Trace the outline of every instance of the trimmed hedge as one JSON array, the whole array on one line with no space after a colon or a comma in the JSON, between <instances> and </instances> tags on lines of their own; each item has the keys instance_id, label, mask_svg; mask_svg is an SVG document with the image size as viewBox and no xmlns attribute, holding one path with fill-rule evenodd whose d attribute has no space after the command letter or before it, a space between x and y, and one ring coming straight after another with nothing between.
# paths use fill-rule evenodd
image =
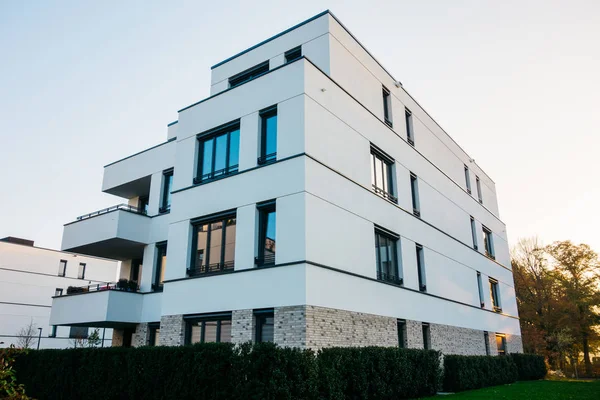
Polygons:
<instances>
[{"instance_id":1,"label":"trimmed hedge","mask_svg":"<svg viewBox=\"0 0 600 400\"><path fill-rule=\"evenodd\" d=\"M514 353L509 356L517 366L518 374L518 380L538 380L544 378L547 373L547 370L544 357L540 355Z\"/></svg>"},{"instance_id":2,"label":"trimmed hedge","mask_svg":"<svg viewBox=\"0 0 600 400\"><path fill-rule=\"evenodd\" d=\"M31 351L17 358L15 365L18 380L32 397L47 400L55 400L84 398L88 400L155 399L343 399L385 399L415 397L434 394L440 381L439 352L390 348L335 348L323 350L316 354L312 351L278 347L272 343L233 345L226 343L207 343L194 346L48 350Z\"/></svg>"},{"instance_id":3,"label":"trimmed hedge","mask_svg":"<svg viewBox=\"0 0 600 400\"><path fill-rule=\"evenodd\" d=\"M511 357L495 356L476 356L444 355L444 370L443 387L445 391L455 392L511 383L515 382L518 377L518 369Z\"/></svg>"}]
</instances>

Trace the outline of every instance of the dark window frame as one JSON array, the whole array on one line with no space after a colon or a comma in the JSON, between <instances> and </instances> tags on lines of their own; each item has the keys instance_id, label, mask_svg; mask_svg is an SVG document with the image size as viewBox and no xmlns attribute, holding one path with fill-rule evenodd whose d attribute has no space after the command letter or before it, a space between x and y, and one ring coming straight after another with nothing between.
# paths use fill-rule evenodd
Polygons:
<instances>
[{"instance_id":1,"label":"dark window frame","mask_svg":"<svg viewBox=\"0 0 600 400\"><path fill-rule=\"evenodd\" d=\"M70 326L69 338L72 339L87 339L89 336L89 331L88 327L87 327ZM78 335L76 334L78 329L82 332L84 328L86 330L86 334L84 335Z\"/></svg>"},{"instance_id":2,"label":"dark window frame","mask_svg":"<svg viewBox=\"0 0 600 400\"><path fill-rule=\"evenodd\" d=\"M393 127L392 116L392 111L391 92L384 86L382 86L383 109L384 113L384 121L389 127Z\"/></svg>"},{"instance_id":3,"label":"dark window frame","mask_svg":"<svg viewBox=\"0 0 600 400\"><path fill-rule=\"evenodd\" d=\"M506 335L502 334L495 334L496 338L497 352L499 356L504 356L507 354L506 347L507 347L506 342ZM500 347L499 345L498 340L499 337L501 339L500 343Z\"/></svg>"},{"instance_id":4,"label":"dark window frame","mask_svg":"<svg viewBox=\"0 0 600 400\"><path fill-rule=\"evenodd\" d=\"M470 216L470 222L472 237L473 244L473 248L478 251L477 233L476 229L475 220L473 216Z\"/></svg>"},{"instance_id":5,"label":"dark window frame","mask_svg":"<svg viewBox=\"0 0 600 400\"><path fill-rule=\"evenodd\" d=\"M476 177L476 185L478 197L478 201L482 204L483 204L483 200L481 186L480 179L477 175Z\"/></svg>"},{"instance_id":6,"label":"dark window frame","mask_svg":"<svg viewBox=\"0 0 600 400\"><path fill-rule=\"evenodd\" d=\"M401 348L407 348L407 329L406 320L402 319L398 319L397 321L398 341L398 347Z\"/></svg>"},{"instance_id":7,"label":"dark window frame","mask_svg":"<svg viewBox=\"0 0 600 400\"><path fill-rule=\"evenodd\" d=\"M493 241L492 232L490 229L483 225L482 226L482 230L484 238L484 245L485 255L490 258L494 260L495 260L495 254Z\"/></svg>"},{"instance_id":8,"label":"dark window frame","mask_svg":"<svg viewBox=\"0 0 600 400\"><path fill-rule=\"evenodd\" d=\"M184 316L185 325L184 344L188 345L191 344L192 334L192 326L197 323L201 323L200 341L196 343L205 343L206 335L206 322L217 322L216 335L216 343L222 343L222 321L229 321L231 331L233 327L232 318L232 312L226 312L222 313L200 314L192 315L188 315ZM229 341L231 343L231 336Z\"/></svg>"},{"instance_id":9,"label":"dark window frame","mask_svg":"<svg viewBox=\"0 0 600 400\"><path fill-rule=\"evenodd\" d=\"M431 335L430 324L425 322L422 325L423 344L423 348L426 350L431 350Z\"/></svg>"},{"instance_id":10,"label":"dark window frame","mask_svg":"<svg viewBox=\"0 0 600 400\"><path fill-rule=\"evenodd\" d=\"M284 55L285 59L285 63L289 63L301 58L302 56L302 46L298 46L285 52Z\"/></svg>"},{"instance_id":11,"label":"dark window frame","mask_svg":"<svg viewBox=\"0 0 600 400\"><path fill-rule=\"evenodd\" d=\"M170 211L171 204L170 191L172 188L174 176L174 171L173 167L163 171L162 174L162 188L160 205L159 212L160 214L166 213Z\"/></svg>"},{"instance_id":12,"label":"dark window frame","mask_svg":"<svg viewBox=\"0 0 600 400\"><path fill-rule=\"evenodd\" d=\"M149 195L144 195L146 196L139 196L138 201L138 205L137 207L139 212L145 215L147 215L149 206Z\"/></svg>"},{"instance_id":13,"label":"dark window frame","mask_svg":"<svg viewBox=\"0 0 600 400\"><path fill-rule=\"evenodd\" d=\"M418 279L419 291L423 292L427 292L426 275L425 267L424 248L421 244L416 243L416 253L417 265Z\"/></svg>"},{"instance_id":14,"label":"dark window frame","mask_svg":"<svg viewBox=\"0 0 600 400\"><path fill-rule=\"evenodd\" d=\"M415 145L414 135L414 131L412 117L412 113L409 109L405 107L405 120L407 137L407 141L410 145L414 147Z\"/></svg>"},{"instance_id":15,"label":"dark window frame","mask_svg":"<svg viewBox=\"0 0 600 400\"><path fill-rule=\"evenodd\" d=\"M400 258L398 253L399 253L400 236L384 228L375 225L375 242L376 260L377 280L390 283L397 285L403 285L403 279L399 262ZM392 262L392 266L395 270L395 274L390 274L389 272L383 271L383 263L380 258L379 248L381 248L380 243L382 239L384 239L391 242L391 246L386 246L388 249L391 248L393 254L387 254L388 259Z\"/></svg>"},{"instance_id":16,"label":"dark window frame","mask_svg":"<svg viewBox=\"0 0 600 400\"><path fill-rule=\"evenodd\" d=\"M470 178L470 174L468 166L465 163L464 167L465 179L467 192L470 194L472 193Z\"/></svg>"},{"instance_id":17,"label":"dark window frame","mask_svg":"<svg viewBox=\"0 0 600 400\"><path fill-rule=\"evenodd\" d=\"M417 175L412 172L410 172L411 195L412 204L413 210L413 215L414 215L420 218L421 217L420 204L418 184L418 179Z\"/></svg>"},{"instance_id":18,"label":"dark window frame","mask_svg":"<svg viewBox=\"0 0 600 400\"><path fill-rule=\"evenodd\" d=\"M263 325L266 324L266 318L273 318L273 336L275 333L275 326L274 313L274 309L263 309L261 310L254 310L253 315L255 322L255 343L259 343L263 342L262 338L263 330ZM265 342L270 342L269 340Z\"/></svg>"},{"instance_id":19,"label":"dark window frame","mask_svg":"<svg viewBox=\"0 0 600 400\"><path fill-rule=\"evenodd\" d=\"M240 118L197 135L197 155L196 175L193 179L194 184L206 183L234 175L239 172L239 159L240 123ZM218 137L223 136L227 134L225 152L225 168L219 170L215 170L216 156L217 146L216 142ZM230 164L231 134L238 130L238 164ZM211 164L210 172L204 173L203 169L204 159L204 144L212 139ZM218 172L220 174L214 175Z\"/></svg>"},{"instance_id":20,"label":"dark window frame","mask_svg":"<svg viewBox=\"0 0 600 400\"><path fill-rule=\"evenodd\" d=\"M49 335L47 336L51 338L56 338L57 334L57 325L51 325L51 330Z\"/></svg>"},{"instance_id":21,"label":"dark window frame","mask_svg":"<svg viewBox=\"0 0 600 400\"><path fill-rule=\"evenodd\" d=\"M54 297L62 296L63 292L63 289L61 288L55 288L55 292Z\"/></svg>"},{"instance_id":22,"label":"dark window frame","mask_svg":"<svg viewBox=\"0 0 600 400\"><path fill-rule=\"evenodd\" d=\"M85 280L86 264L87 263L79 263L78 274L77 278L83 280ZM83 267L82 272L81 269L82 265ZM81 275L80 273L81 271Z\"/></svg>"},{"instance_id":23,"label":"dark window frame","mask_svg":"<svg viewBox=\"0 0 600 400\"><path fill-rule=\"evenodd\" d=\"M248 82L261 76L269 72L270 68L269 64L269 60L267 60L228 78L229 88L233 88L242 84Z\"/></svg>"},{"instance_id":24,"label":"dark window frame","mask_svg":"<svg viewBox=\"0 0 600 400\"><path fill-rule=\"evenodd\" d=\"M66 273L68 261L66 260L61 259L59 262L59 267L58 276L61 277L66 277ZM61 270L62 268L62 272Z\"/></svg>"},{"instance_id":25,"label":"dark window frame","mask_svg":"<svg viewBox=\"0 0 600 400\"><path fill-rule=\"evenodd\" d=\"M277 157L277 152L266 154L267 142L267 126L266 119L274 117L278 120L278 109L276 104L259 112L261 128L260 129L261 133L260 140L260 155L257 161L258 165L264 165L276 161ZM276 120L275 131L275 143L277 143L278 128L277 127L277 122Z\"/></svg>"},{"instance_id":26,"label":"dark window frame","mask_svg":"<svg viewBox=\"0 0 600 400\"><path fill-rule=\"evenodd\" d=\"M481 272L477 271L477 276L478 290L480 302L480 307L483 308L485 307L485 304L483 292L483 286Z\"/></svg>"},{"instance_id":27,"label":"dark window frame","mask_svg":"<svg viewBox=\"0 0 600 400\"><path fill-rule=\"evenodd\" d=\"M490 277L489 280L490 295L491 297L492 307L493 311L498 312L502 312L501 300L499 288L499 284L498 280L495 279Z\"/></svg>"},{"instance_id":28,"label":"dark window frame","mask_svg":"<svg viewBox=\"0 0 600 400\"><path fill-rule=\"evenodd\" d=\"M161 270L167 266L165 265L161 267L163 252L165 257L167 256L168 241L162 241L164 242L159 242L155 244L155 252L156 256L154 274L152 286L152 291L159 292L163 291L164 283L161 283L160 280Z\"/></svg>"},{"instance_id":29,"label":"dark window frame","mask_svg":"<svg viewBox=\"0 0 600 400\"><path fill-rule=\"evenodd\" d=\"M188 276L203 276L215 274L219 274L232 272L235 267L235 257L232 263L225 262L225 257L227 222L229 220L234 220L237 227L237 213L235 209L195 219L191 221L192 229L192 241L190 263L187 270ZM210 243L212 235L211 225L218 222L222 222L221 243L221 250L218 264L214 263L210 265L210 251L206 255L206 262L204 262L204 267L196 265L196 255L198 251L197 244L198 229L204 225L208 225L206 249L210 249ZM212 269L215 264L218 268ZM234 241L234 246L237 244Z\"/></svg>"},{"instance_id":30,"label":"dark window frame","mask_svg":"<svg viewBox=\"0 0 600 400\"><path fill-rule=\"evenodd\" d=\"M271 200L266 202L257 204L257 209L259 213L258 246L257 255L255 258L255 263L257 267L259 267L275 265L276 257L276 250L272 257L267 258L263 255L266 247L266 240L268 217L270 213L274 212L276 217L276 200ZM277 222L275 222L275 223L277 227Z\"/></svg>"},{"instance_id":31,"label":"dark window frame","mask_svg":"<svg viewBox=\"0 0 600 400\"><path fill-rule=\"evenodd\" d=\"M385 199L397 204L398 200L395 194L395 182L394 178L395 172L395 160L373 144L371 142L370 153L371 157L372 179L372 190L377 194ZM386 166L387 172L387 187L382 188L376 185L377 179L377 160L381 161ZM373 178L375 178L375 182L373 182Z\"/></svg>"}]
</instances>

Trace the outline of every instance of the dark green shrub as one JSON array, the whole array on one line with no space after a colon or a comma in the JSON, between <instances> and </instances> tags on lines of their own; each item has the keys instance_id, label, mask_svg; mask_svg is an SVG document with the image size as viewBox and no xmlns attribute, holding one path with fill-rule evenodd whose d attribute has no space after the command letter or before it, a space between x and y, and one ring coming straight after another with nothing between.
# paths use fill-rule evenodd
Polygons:
<instances>
[{"instance_id":1,"label":"dark green shrub","mask_svg":"<svg viewBox=\"0 0 600 400\"><path fill-rule=\"evenodd\" d=\"M514 353L509 356L517 366L518 374L518 380L538 380L544 378L547 372L545 361L543 356L531 354L526 354Z\"/></svg>"},{"instance_id":2,"label":"dark green shrub","mask_svg":"<svg viewBox=\"0 0 600 400\"><path fill-rule=\"evenodd\" d=\"M445 391L455 392L511 383L516 382L518 375L516 365L510 357L496 356L474 356L446 355L444 358L444 370L443 387Z\"/></svg>"}]
</instances>

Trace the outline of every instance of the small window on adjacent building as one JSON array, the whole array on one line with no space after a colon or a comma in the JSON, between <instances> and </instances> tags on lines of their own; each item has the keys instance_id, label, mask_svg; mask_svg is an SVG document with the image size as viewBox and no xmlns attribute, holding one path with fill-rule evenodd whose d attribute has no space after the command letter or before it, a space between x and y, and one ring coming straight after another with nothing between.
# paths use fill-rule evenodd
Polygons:
<instances>
[{"instance_id":1,"label":"small window on adjacent building","mask_svg":"<svg viewBox=\"0 0 600 400\"><path fill-rule=\"evenodd\" d=\"M72 326L70 329L69 338L76 339L87 339L88 337L88 328L86 327L81 327Z\"/></svg>"},{"instance_id":2,"label":"small window on adjacent building","mask_svg":"<svg viewBox=\"0 0 600 400\"><path fill-rule=\"evenodd\" d=\"M239 152L240 130L239 120L231 123L201 134L198 137L198 160L197 173L193 183L200 183L227 176L238 172L239 166Z\"/></svg>"},{"instance_id":3,"label":"small window on adjacent building","mask_svg":"<svg viewBox=\"0 0 600 400\"><path fill-rule=\"evenodd\" d=\"M236 215L231 213L227 213L213 217L209 217L196 221L192 221L193 227L193 236L191 264L188 273L191 277L209 273L221 273L234 270L235 260L236 226Z\"/></svg>"},{"instance_id":4,"label":"small window on adjacent building","mask_svg":"<svg viewBox=\"0 0 600 400\"><path fill-rule=\"evenodd\" d=\"M478 199L481 204L483 204L483 202L481 186L480 180L478 176L476 176L476 185L478 197Z\"/></svg>"},{"instance_id":5,"label":"small window on adjacent building","mask_svg":"<svg viewBox=\"0 0 600 400\"><path fill-rule=\"evenodd\" d=\"M491 298L492 302L492 306L493 310L497 312L502 312L500 297L498 282L498 281L490 277L489 281Z\"/></svg>"},{"instance_id":6,"label":"small window on adjacent building","mask_svg":"<svg viewBox=\"0 0 600 400\"><path fill-rule=\"evenodd\" d=\"M198 316L184 317L186 320L186 335L185 344L217 342L231 342L231 313L225 313L227 314L204 316Z\"/></svg>"},{"instance_id":7,"label":"small window on adjacent building","mask_svg":"<svg viewBox=\"0 0 600 400\"><path fill-rule=\"evenodd\" d=\"M258 310L254 311L256 331L255 341L258 343L263 342L274 342L274 313L272 309L269 310Z\"/></svg>"},{"instance_id":8,"label":"small window on adjacent building","mask_svg":"<svg viewBox=\"0 0 600 400\"><path fill-rule=\"evenodd\" d=\"M406 320L399 319L398 321L397 319L398 342L398 346L401 348L407 348L407 344L406 339L407 338L406 331Z\"/></svg>"},{"instance_id":9,"label":"small window on adjacent building","mask_svg":"<svg viewBox=\"0 0 600 400\"><path fill-rule=\"evenodd\" d=\"M156 243L156 266L154 280L152 287L154 291L163 291L163 283L167 260L167 242Z\"/></svg>"},{"instance_id":10,"label":"small window on adjacent building","mask_svg":"<svg viewBox=\"0 0 600 400\"><path fill-rule=\"evenodd\" d=\"M465 165L464 166L464 170L466 186L467 191L470 195L472 193L471 189L470 176L469 168Z\"/></svg>"},{"instance_id":11,"label":"small window on adjacent building","mask_svg":"<svg viewBox=\"0 0 600 400\"><path fill-rule=\"evenodd\" d=\"M377 273L377 279L387 282L394 283L399 285L403 283L399 273L397 252L399 236L389 231L379 228L375 228L375 242Z\"/></svg>"},{"instance_id":12,"label":"small window on adjacent building","mask_svg":"<svg viewBox=\"0 0 600 400\"><path fill-rule=\"evenodd\" d=\"M174 170L170 169L163 172L162 192L161 199L161 205L159 209L159 213L165 213L170 211L171 201L171 195L173 178L173 174Z\"/></svg>"},{"instance_id":13,"label":"small window on adjacent building","mask_svg":"<svg viewBox=\"0 0 600 400\"><path fill-rule=\"evenodd\" d=\"M491 257L489 258L495 259L495 255L494 250L492 232L487 227L483 226L482 228L483 232L484 247L486 256Z\"/></svg>"},{"instance_id":14,"label":"small window on adjacent building","mask_svg":"<svg viewBox=\"0 0 600 400\"><path fill-rule=\"evenodd\" d=\"M160 323L150 323L149 325L148 323L149 335L149 341L148 345L151 346L157 346L159 345L160 333Z\"/></svg>"},{"instance_id":15,"label":"small window on adjacent building","mask_svg":"<svg viewBox=\"0 0 600 400\"><path fill-rule=\"evenodd\" d=\"M268 72L269 70L269 62L268 60L244 71L229 78L229 84L230 88L240 85L258 77Z\"/></svg>"},{"instance_id":16,"label":"small window on adjacent building","mask_svg":"<svg viewBox=\"0 0 600 400\"><path fill-rule=\"evenodd\" d=\"M61 288L56 288L55 291L55 295L53 296L62 296L63 292L63 289Z\"/></svg>"},{"instance_id":17,"label":"small window on adjacent building","mask_svg":"<svg viewBox=\"0 0 600 400\"><path fill-rule=\"evenodd\" d=\"M479 297L480 301L480 305L483 309L485 306L485 304L483 294L483 288L481 274L480 272L477 272L477 278Z\"/></svg>"},{"instance_id":18,"label":"small window on adjacent building","mask_svg":"<svg viewBox=\"0 0 600 400\"><path fill-rule=\"evenodd\" d=\"M411 172L410 174L411 190L413 213L415 216L420 217L420 205L418 189L418 183L417 176L413 173Z\"/></svg>"},{"instance_id":19,"label":"small window on adjacent building","mask_svg":"<svg viewBox=\"0 0 600 400\"><path fill-rule=\"evenodd\" d=\"M63 277L67 276L66 275L67 261L65 260L60 260L59 265L58 276Z\"/></svg>"},{"instance_id":20,"label":"small window on adjacent building","mask_svg":"<svg viewBox=\"0 0 600 400\"><path fill-rule=\"evenodd\" d=\"M49 335L49 337L55 338L57 335L57 327L56 325L52 325L51 327L51 331Z\"/></svg>"},{"instance_id":21,"label":"small window on adjacent building","mask_svg":"<svg viewBox=\"0 0 600 400\"><path fill-rule=\"evenodd\" d=\"M85 279L86 264L84 263L79 263L78 274L78 279Z\"/></svg>"},{"instance_id":22,"label":"small window on adjacent building","mask_svg":"<svg viewBox=\"0 0 600 400\"><path fill-rule=\"evenodd\" d=\"M503 356L506 355L506 339L505 335L501 334L496 334L496 339L497 351L499 356Z\"/></svg>"},{"instance_id":23,"label":"small window on adjacent building","mask_svg":"<svg viewBox=\"0 0 600 400\"><path fill-rule=\"evenodd\" d=\"M301 45L297 47L292 49L285 52L285 63L289 63L298 59L302 57L302 52Z\"/></svg>"},{"instance_id":24,"label":"small window on adjacent building","mask_svg":"<svg viewBox=\"0 0 600 400\"><path fill-rule=\"evenodd\" d=\"M393 202L397 202L397 199L394 195L394 182L393 178L394 172L394 160L373 145L371 145L371 169L372 187L375 193Z\"/></svg>"},{"instance_id":25,"label":"small window on adjacent building","mask_svg":"<svg viewBox=\"0 0 600 400\"><path fill-rule=\"evenodd\" d=\"M490 348L489 337L489 333L486 331L484 331L484 342L486 355L490 356Z\"/></svg>"},{"instance_id":26,"label":"small window on adjacent building","mask_svg":"<svg viewBox=\"0 0 600 400\"><path fill-rule=\"evenodd\" d=\"M427 323L423 323L422 326L422 330L424 349L426 350L430 350L431 348L431 344L430 325Z\"/></svg>"},{"instance_id":27,"label":"small window on adjacent building","mask_svg":"<svg viewBox=\"0 0 600 400\"><path fill-rule=\"evenodd\" d=\"M406 126L407 140L409 144L413 146L415 145L414 136L413 124L411 111L407 108L405 108L405 118Z\"/></svg>"},{"instance_id":28,"label":"small window on adjacent building","mask_svg":"<svg viewBox=\"0 0 600 400\"><path fill-rule=\"evenodd\" d=\"M257 161L259 165L265 164L276 160L277 154L277 106L273 106L260 112L261 127L260 148L260 156Z\"/></svg>"},{"instance_id":29,"label":"small window on adjacent building","mask_svg":"<svg viewBox=\"0 0 600 400\"><path fill-rule=\"evenodd\" d=\"M474 217L471 216L470 219L470 223L472 235L473 247L476 251L478 249L477 238L476 230L476 226Z\"/></svg>"},{"instance_id":30,"label":"small window on adjacent building","mask_svg":"<svg viewBox=\"0 0 600 400\"><path fill-rule=\"evenodd\" d=\"M390 92L387 88L383 87L382 88L383 103L384 117L385 122L388 126L392 127L392 123L391 102L391 97Z\"/></svg>"},{"instance_id":31,"label":"small window on adjacent building","mask_svg":"<svg viewBox=\"0 0 600 400\"><path fill-rule=\"evenodd\" d=\"M258 205L259 217L259 236L258 251L256 259L256 265L258 266L275 265L276 245L276 215L275 200Z\"/></svg>"},{"instance_id":32,"label":"small window on adjacent building","mask_svg":"<svg viewBox=\"0 0 600 400\"><path fill-rule=\"evenodd\" d=\"M424 258L423 246L419 244L416 244L416 250L417 268L418 272L419 290L425 293L427 289L426 284L425 263Z\"/></svg>"}]
</instances>

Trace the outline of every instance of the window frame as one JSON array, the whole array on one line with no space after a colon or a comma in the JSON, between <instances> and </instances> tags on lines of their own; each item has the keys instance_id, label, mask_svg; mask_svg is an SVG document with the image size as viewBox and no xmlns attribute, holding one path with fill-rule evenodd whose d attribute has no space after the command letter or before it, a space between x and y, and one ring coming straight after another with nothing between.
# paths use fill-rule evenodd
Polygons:
<instances>
[{"instance_id":1,"label":"window frame","mask_svg":"<svg viewBox=\"0 0 600 400\"><path fill-rule=\"evenodd\" d=\"M248 82L253 80L269 72L270 68L269 59L258 64L243 71L228 78L229 89L234 88Z\"/></svg>"},{"instance_id":2,"label":"window frame","mask_svg":"<svg viewBox=\"0 0 600 400\"><path fill-rule=\"evenodd\" d=\"M52 338L56 338L57 336L57 325L51 325L50 333L49 333L48 337Z\"/></svg>"},{"instance_id":3,"label":"window frame","mask_svg":"<svg viewBox=\"0 0 600 400\"><path fill-rule=\"evenodd\" d=\"M384 86L382 86L383 109L384 113L384 121L389 127L393 127L392 110L391 96L391 92Z\"/></svg>"},{"instance_id":4,"label":"window frame","mask_svg":"<svg viewBox=\"0 0 600 400\"><path fill-rule=\"evenodd\" d=\"M86 264L87 263L79 263L77 279L85 280ZM82 267L83 265L83 269Z\"/></svg>"},{"instance_id":5,"label":"window frame","mask_svg":"<svg viewBox=\"0 0 600 400\"><path fill-rule=\"evenodd\" d=\"M493 311L498 312L498 313L502 312L501 300L500 295L499 284L498 280L495 279L490 277L489 280L490 295L491 297L492 307Z\"/></svg>"},{"instance_id":6,"label":"window frame","mask_svg":"<svg viewBox=\"0 0 600 400\"><path fill-rule=\"evenodd\" d=\"M470 216L470 222L472 237L473 244L473 248L474 250L478 250L478 246L477 237L476 227L475 220L473 216Z\"/></svg>"},{"instance_id":7,"label":"window frame","mask_svg":"<svg viewBox=\"0 0 600 400\"><path fill-rule=\"evenodd\" d=\"M301 58L302 58L302 46L300 45L285 52L284 54L285 62L286 64L297 60Z\"/></svg>"},{"instance_id":8,"label":"window frame","mask_svg":"<svg viewBox=\"0 0 600 400\"><path fill-rule=\"evenodd\" d=\"M58 297L63 295L63 288L55 288L55 292L54 297Z\"/></svg>"},{"instance_id":9,"label":"window frame","mask_svg":"<svg viewBox=\"0 0 600 400\"><path fill-rule=\"evenodd\" d=\"M229 321L230 325L230 335L233 329L232 316L232 312L224 312L222 313L198 314L184 316L185 327L184 340L184 344L188 345L193 343L191 342L192 338L192 326L196 323L202 323L200 334L200 341L194 343L206 343L206 322L217 322L216 337L215 343L222 343L222 321ZM230 336L228 343L232 342L232 337Z\"/></svg>"},{"instance_id":10,"label":"window frame","mask_svg":"<svg viewBox=\"0 0 600 400\"><path fill-rule=\"evenodd\" d=\"M196 171L193 180L193 184L202 184L218 180L239 173L239 146L241 130L240 118L196 135L197 157ZM216 150L216 139L227 134L225 152L225 168L216 171L224 171L222 174L215 176ZM204 143L213 139L211 155L211 169L209 173L203 174L204 154ZM238 163L230 166L231 133L238 131ZM209 176L204 178L205 174Z\"/></svg>"},{"instance_id":11,"label":"window frame","mask_svg":"<svg viewBox=\"0 0 600 400\"><path fill-rule=\"evenodd\" d=\"M157 331L160 339L160 322L155 322L153 323L148 323L148 329L149 333L148 337L148 341L147 345L150 346L158 346L156 342L156 337Z\"/></svg>"},{"instance_id":12,"label":"window frame","mask_svg":"<svg viewBox=\"0 0 600 400\"><path fill-rule=\"evenodd\" d=\"M427 292L427 288L426 275L425 266L424 247L420 244L416 243L416 252L417 268L418 276L419 292Z\"/></svg>"},{"instance_id":13,"label":"window frame","mask_svg":"<svg viewBox=\"0 0 600 400\"><path fill-rule=\"evenodd\" d=\"M495 255L493 239L492 232L490 229L483 225L482 224L482 229L484 241L484 247L485 255L490 258L494 260L495 260Z\"/></svg>"},{"instance_id":14,"label":"window frame","mask_svg":"<svg viewBox=\"0 0 600 400\"><path fill-rule=\"evenodd\" d=\"M506 335L502 334L496 333L495 338L496 336L496 343L498 356L504 356L508 354L507 349L506 339ZM501 347L497 346L499 345L498 341L499 337L501 339L500 343Z\"/></svg>"},{"instance_id":15,"label":"window frame","mask_svg":"<svg viewBox=\"0 0 600 400\"><path fill-rule=\"evenodd\" d=\"M273 318L273 341L274 343L275 328L274 309L269 309L254 310L253 315L255 323L255 343L270 342L272 341L263 341L262 338L263 329L263 325L260 321L266 321L266 319L270 317Z\"/></svg>"},{"instance_id":16,"label":"window frame","mask_svg":"<svg viewBox=\"0 0 600 400\"><path fill-rule=\"evenodd\" d=\"M267 142L267 125L266 120L269 118L274 117L276 118L275 125L275 143L277 146L278 132L278 128L277 124L278 120L278 109L277 104L262 110L259 112L260 122L260 156L258 157L257 164L260 165L265 165L269 163L275 162L277 159L277 150L273 153L266 154Z\"/></svg>"},{"instance_id":17,"label":"window frame","mask_svg":"<svg viewBox=\"0 0 600 400\"><path fill-rule=\"evenodd\" d=\"M485 307L485 303L483 291L483 286L481 272L477 271L477 276L478 290L480 302L480 307L483 308Z\"/></svg>"},{"instance_id":18,"label":"window frame","mask_svg":"<svg viewBox=\"0 0 600 400\"><path fill-rule=\"evenodd\" d=\"M226 266L225 256L227 221L233 219L237 228L237 213L235 209L198 218L190 221L192 228L192 241L190 261L187 270L187 275L191 277L194 276L206 276L216 274L228 273L233 272L235 265L235 253L233 262ZM201 267L196 266L196 254L198 250L198 243L197 239L198 233L198 228L204 225L208 225L206 248L210 250L210 244L212 236L211 224L222 222L221 243L221 247L218 268L217 270L211 270L211 265L217 265L214 263L210 265L210 251L206 255L206 261L204 264L204 272ZM235 250L236 242L234 242L234 254Z\"/></svg>"},{"instance_id":19,"label":"window frame","mask_svg":"<svg viewBox=\"0 0 600 400\"><path fill-rule=\"evenodd\" d=\"M384 228L376 225L374 230L375 236L375 246L376 258L375 260L377 276L377 280L384 282L402 286L403 284L403 279L401 266L399 260L400 260L399 253L400 236L395 233ZM391 247L393 255L387 254L388 258L393 262L393 268L395 268L395 275L391 275L381 269L383 266L380 257L379 250L381 237L394 243Z\"/></svg>"},{"instance_id":20,"label":"window frame","mask_svg":"<svg viewBox=\"0 0 600 400\"><path fill-rule=\"evenodd\" d=\"M484 338L486 355L488 356L491 355L489 339L489 333L488 331L484 331Z\"/></svg>"},{"instance_id":21,"label":"window frame","mask_svg":"<svg viewBox=\"0 0 600 400\"><path fill-rule=\"evenodd\" d=\"M414 147L415 145L414 130L413 126L412 113L406 106L405 109L405 121L406 127L407 141L410 145Z\"/></svg>"},{"instance_id":22,"label":"window frame","mask_svg":"<svg viewBox=\"0 0 600 400\"><path fill-rule=\"evenodd\" d=\"M273 255L272 259L264 257L264 252L266 247L268 216L271 213L275 213L275 232L277 232L277 226L276 217L277 213L276 208L276 200L269 200L269 201L257 204L257 210L259 214L258 223L259 223L258 230L258 246L255 259L255 265L258 267L270 266L275 265L276 259L276 249ZM263 256L261 259L261 252Z\"/></svg>"},{"instance_id":23,"label":"window frame","mask_svg":"<svg viewBox=\"0 0 600 400\"><path fill-rule=\"evenodd\" d=\"M465 179L466 185L466 189L469 194L472 194L471 184L470 177L470 172L468 167L465 163L464 167Z\"/></svg>"},{"instance_id":24,"label":"window frame","mask_svg":"<svg viewBox=\"0 0 600 400\"><path fill-rule=\"evenodd\" d=\"M155 243L155 256L156 254L154 273L152 286L152 290L156 292L161 292L164 288L164 281L162 284L160 281L161 270L164 268L166 269L166 259L165 261L165 265L161 266L162 261L162 257L163 251L165 259L167 256L168 243L169 242L165 241Z\"/></svg>"},{"instance_id":25,"label":"window frame","mask_svg":"<svg viewBox=\"0 0 600 400\"><path fill-rule=\"evenodd\" d=\"M370 148L372 175L372 190L379 196L396 204L398 203L398 198L396 197L395 182L395 160L372 143L371 142ZM387 190L376 185L377 180L377 160L381 161L386 166L387 172ZM373 182L373 178L375 179L375 183ZM382 180L383 176L381 176Z\"/></svg>"},{"instance_id":26,"label":"window frame","mask_svg":"<svg viewBox=\"0 0 600 400\"><path fill-rule=\"evenodd\" d=\"M476 174L476 186L477 190L478 198L479 203L483 204L483 200L481 186L480 179Z\"/></svg>"},{"instance_id":27,"label":"window frame","mask_svg":"<svg viewBox=\"0 0 600 400\"><path fill-rule=\"evenodd\" d=\"M174 176L174 168L170 168L163 171L162 176L161 198L160 203L159 213L162 214L170 212L171 202L170 192L172 188ZM166 183L170 181L170 184Z\"/></svg>"},{"instance_id":28,"label":"window frame","mask_svg":"<svg viewBox=\"0 0 600 400\"><path fill-rule=\"evenodd\" d=\"M407 327L406 320L404 319L397 319L398 342L398 347L401 348L407 348Z\"/></svg>"},{"instance_id":29,"label":"window frame","mask_svg":"<svg viewBox=\"0 0 600 400\"><path fill-rule=\"evenodd\" d=\"M431 350L431 331L430 324L423 321L422 325L423 345L424 350Z\"/></svg>"},{"instance_id":30,"label":"window frame","mask_svg":"<svg viewBox=\"0 0 600 400\"><path fill-rule=\"evenodd\" d=\"M417 217L421 218L420 205L419 193L418 184L418 179L417 175L412 172L410 172L411 195L411 198L413 210L413 215L417 216Z\"/></svg>"},{"instance_id":31,"label":"window frame","mask_svg":"<svg viewBox=\"0 0 600 400\"><path fill-rule=\"evenodd\" d=\"M59 262L59 266L58 275L60 277L66 277L66 273L68 261L63 259L62 258ZM62 269L62 274L61 271L61 267Z\"/></svg>"},{"instance_id":32,"label":"window frame","mask_svg":"<svg viewBox=\"0 0 600 400\"><path fill-rule=\"evenodd\" d=\"M69 339L87 339L89 336L89 329L88 327L70 326L69 337ZM86 334L81 336L77 336L73 334L73 330L76 329L83 329L85 328L86 330Z\"/></svg>"}]
</instances>

